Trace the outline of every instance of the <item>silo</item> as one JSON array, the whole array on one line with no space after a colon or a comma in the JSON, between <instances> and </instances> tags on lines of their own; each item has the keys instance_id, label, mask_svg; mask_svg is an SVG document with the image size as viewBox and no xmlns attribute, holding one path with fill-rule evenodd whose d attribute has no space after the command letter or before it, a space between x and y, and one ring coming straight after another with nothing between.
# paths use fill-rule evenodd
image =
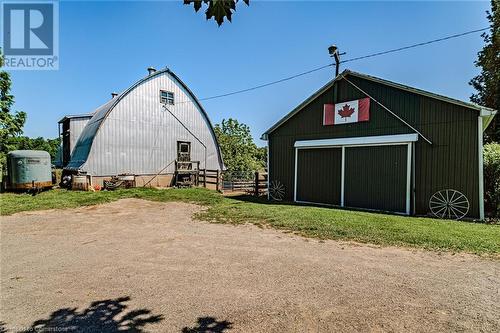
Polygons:
<instances>
[{"instance_id":1,"label":"silo","mask_svg":"<svg viewBox=\"0 0 500 333\"><path fill-rule=\"evenodd\" d=\"M13 190L24 190L34 188L45 188L52 187L51 159L49 153L45 151L33 150L16 150L8 153L7 158L7 167L9 180L8 183L8 189Z\"/></svg>"}]
</instances>

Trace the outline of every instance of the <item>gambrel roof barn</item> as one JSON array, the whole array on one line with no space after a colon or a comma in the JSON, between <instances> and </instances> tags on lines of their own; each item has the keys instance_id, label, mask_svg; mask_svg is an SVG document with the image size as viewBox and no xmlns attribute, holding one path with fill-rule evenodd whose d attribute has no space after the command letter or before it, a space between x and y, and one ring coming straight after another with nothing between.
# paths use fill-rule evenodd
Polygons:
<instances>
[{"instance_id":1,"label":"gambrel roof barn","mask_svg":"<svg viewBox=\"0 0 500 333\"><path fill-rule=\"evenodd\" d=\"M320 89L263 134L263 139L268 140L269 157L268 162L270 187L279 187L285 191L285 198L297 202L386 211L411 215L425 215L433 212L439 216L455 218L484 218L483 195L482 156L483 132L496 114L495 110L424 91L375 77L346 70Z\"/></svg>"},{"instance_id":2,"label":"gambrel roof barn","mask_svg":"<svg viewBox=\"0 0 500 333\"><path fill-rule=\"evenodd\" d=\"M89 116L69 116L62 119L63 153L64 168L66 172L84 173L97 179L122 174L129 174L146 177L155 175L159 172L165 176L174 174L174 162L182 153L185 160L198 161L201 169L223 170L223 162L218 143L211 123L207 114L191 90L169 69L155 70L149 67L147 75L120 94L113 94L112 99L97 109ZM170 182L168 176L164 182Z\"/></svg>"}]
</instances>

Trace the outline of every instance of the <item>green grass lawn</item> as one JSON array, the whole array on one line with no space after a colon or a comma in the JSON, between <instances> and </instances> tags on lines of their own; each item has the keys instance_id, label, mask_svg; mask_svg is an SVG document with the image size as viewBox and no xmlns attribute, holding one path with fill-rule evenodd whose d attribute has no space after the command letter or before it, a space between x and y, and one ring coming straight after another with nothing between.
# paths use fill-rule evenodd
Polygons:
<instances>
[{"instance_id":1,"label":"green grass lawn","mask_svg":"<svg viewBox=\"0 0 500 333\"><path fill-rule=\"evenodd\" d=\"M208 209L195 215L199 219L220 223L251 223L271 226L279 229L292 231L304 236L326 239L352 240L365 243L423 248L437 250L469 252L479 254L491 254L497 257L500 253L500 225L494 225L475 223L410 217L309 206L300 206L283 203L272 203L247 197L224 197L216 192L200 188L192 189L171 189L163 190L137 188L126 190L91 192L83 192L59 190L47 191L35 196L20 194L5 193L0 195L0 211L3 216L23 211L73 207L106 203L123 198L137 198L156 201L182 201L206 205Z\"/></svg>"}]
</instances>

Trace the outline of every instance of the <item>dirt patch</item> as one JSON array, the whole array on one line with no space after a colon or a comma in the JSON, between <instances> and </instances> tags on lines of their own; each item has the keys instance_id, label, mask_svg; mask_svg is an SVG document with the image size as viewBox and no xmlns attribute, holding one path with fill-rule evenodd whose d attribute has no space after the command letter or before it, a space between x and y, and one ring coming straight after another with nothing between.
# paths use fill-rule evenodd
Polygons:
<instances>
[{"instance_id":1,"label":"dirt patch","mask_svg":"<svg viewBox=\"0 0 500 333\"><path fill-rule=\"evenodd\" d=\"M57 211L29 212L1 218L1 320L6 329L14 331L32 327L65 329L70 332L91 331L117 332L126 328L136 332L195 332L210 327L214 332L233 331L251 332L410 331L500 331L498 316L500 312L500 261L463 254L458 255L394 248L385 248L331 241L316 241L250 225L237 226L191 221L192 214L201 209L197 206L181 203L160 203L131 199L124 199L110 204Z\"/></svg>"}]
</instances>

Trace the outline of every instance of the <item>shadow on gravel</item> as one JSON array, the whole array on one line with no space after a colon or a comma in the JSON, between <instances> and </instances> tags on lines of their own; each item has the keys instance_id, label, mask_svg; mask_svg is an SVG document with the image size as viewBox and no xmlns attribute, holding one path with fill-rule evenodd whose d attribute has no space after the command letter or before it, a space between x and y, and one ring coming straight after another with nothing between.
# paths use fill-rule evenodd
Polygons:
<instances>
[{"instance_id":1,"label":"shadow on gravel","mask_svg":"<svg viewBox=\"0 0 500 333\"><path fill-rule=\"evenodd\" d=\"M197 320L197 326L190 328L185 326L182 330L182 333L221 333L232 328L232 323L228 321L219 321L215 319L217 318L211 317L199 317Z\"/></svg>"},{"instance_id":2,"label":"shadow on gravel","mask_svg":"<svg viewBox=\"0 0 500 333\"><path fill-rule=\"evenodd\" d=\"M141 333L146 325L159 322L164 319L162 315L151 315L151 311L146 309L141 309L126 311L128 306L124 303L130 300L130 297L122 297L120 298L96 301L91 303L89 307L81 311L76 308L63 308L53 312L48 319L36 320L26 332L85 332L121 333L125 332L130 333Z\"/></svg>"}]
</instances>

